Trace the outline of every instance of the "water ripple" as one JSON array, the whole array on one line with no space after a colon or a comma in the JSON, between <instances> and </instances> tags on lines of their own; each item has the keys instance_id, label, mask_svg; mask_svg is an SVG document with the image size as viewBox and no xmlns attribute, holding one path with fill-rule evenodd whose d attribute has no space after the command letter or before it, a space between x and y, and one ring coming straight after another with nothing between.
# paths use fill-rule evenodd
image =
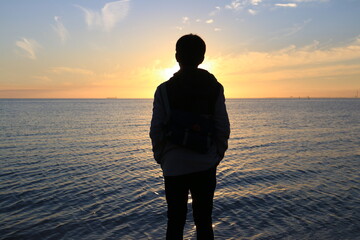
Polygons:
<instances>
[{"instance_id":1,"label":"water ripple","mask_svg":"<svg viewBox=\"0 0 360 240\"><path fill-rule=\"evenodd\" d=\"M0 100L0 127L0 217L2 225L0 229L0 239L164 239L166 221L166 206L161 171L152 158L151 145L148 136L152 105L151 100ZM218 181L213 216L216 239L267 239L318 239L322 240L357 239L360 234L360 188L359 184L360 154L359 150L360 116L360 100L323 99L305 100L245 100L227 100L232 128L229 151L218 169ZM189 204L188 223L185 229L185 239L195 239L191 208Z\"/></svg>"}]
</instances>

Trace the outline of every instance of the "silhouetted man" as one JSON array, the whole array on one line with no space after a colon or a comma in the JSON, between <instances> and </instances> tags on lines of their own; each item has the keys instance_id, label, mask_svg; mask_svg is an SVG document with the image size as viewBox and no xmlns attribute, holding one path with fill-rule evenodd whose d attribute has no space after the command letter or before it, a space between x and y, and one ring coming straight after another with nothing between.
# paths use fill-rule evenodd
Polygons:
<instances>
[{"instance_id":1,"label":"silhouetted man","mask_svg":"<svg viewBox=\"0 0 360 240\"><path fill-rule=\"evenodd\" d=\"M212 213L214 192L216 187L216 168L223 158L228 146L228 140L230 132L230 126L225 104L225 100L223 87L211 73L197 67L203 62L206 48L205 42L197 35L190 34L181 37L176 44L176 59L180 66L180 70L173 75L170 79L159 86L155 93L150 133L155 161L161 165L165 181L165 191L168 208L168 219L166 239L171 240L183 239L183 231L186 221L188 194L190 190L192 201L193 215L198 239L204 239L209 240L214 239L212 224Z\"/></svg>"}]
</instances>

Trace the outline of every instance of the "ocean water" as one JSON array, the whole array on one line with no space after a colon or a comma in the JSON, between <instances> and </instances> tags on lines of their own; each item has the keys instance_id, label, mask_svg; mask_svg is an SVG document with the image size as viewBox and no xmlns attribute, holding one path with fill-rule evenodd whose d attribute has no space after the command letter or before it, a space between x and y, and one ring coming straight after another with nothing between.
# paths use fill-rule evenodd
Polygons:
<instances>
[{"instance_id":1,"label":"ocean water","mask_svg":"<svg viewBox=\"0 0 360 240\"><path fill-rule=\"evenodd\" d=\"M1 99L0 107L0 239L76 239L137 239L164 239L166 224L166 207L161 170L152 158L150 141L148 136L153 100L127 100L123 99L89 100L41 100ZM232 132L226 157L218 168L218 182L214 203L213 220L216 239L324 239L328 240L349 239L360 239L360 99L229 99L227 103ZM195 239L195 233L189 204L188 221L185 230L185 239Z\"/></svg>"}]
</instances>

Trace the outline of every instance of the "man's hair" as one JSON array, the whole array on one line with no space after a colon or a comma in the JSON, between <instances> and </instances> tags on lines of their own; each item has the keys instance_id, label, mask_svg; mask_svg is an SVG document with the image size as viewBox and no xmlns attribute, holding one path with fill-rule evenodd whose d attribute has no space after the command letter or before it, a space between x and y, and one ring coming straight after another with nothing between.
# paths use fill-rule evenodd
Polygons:
<instances>
[{"instance_id":1,"label":"man's hair","mask_svg":"<svg viewBox=\"0 0 360 240\"><path fill-rule=\"evenodd\" d=\"M197 35L191 34L190 34L182 36L177 42L176 45L176 58L179 63L186 66L197 66L203 62L204 58L204 57L206 49L206 45L204 41Z\"/></svg>"}]
</instances>

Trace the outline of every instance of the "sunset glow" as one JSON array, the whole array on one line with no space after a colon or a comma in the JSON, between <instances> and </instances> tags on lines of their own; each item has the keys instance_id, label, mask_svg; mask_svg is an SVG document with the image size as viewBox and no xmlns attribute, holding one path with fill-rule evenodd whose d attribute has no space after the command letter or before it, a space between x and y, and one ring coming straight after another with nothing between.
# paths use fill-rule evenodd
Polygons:
<instances>
[{"instance_id":1,"label":"sunset glow","mask_svg":"<svg viewBox=\"0 0 360 240\"><path fill-rule=\"evenodd\" d=\"M161 73L163 80L167 80L172 77L175 72L179 71L179 66L180 65L176 64L174 66L167 68L163 68L165 69L161 70Z\"/></svg>"},{"instance_id":2,"label":"sunset glow","mask_svg":"<svg viewBox=\"0 0 360 240\"><path fill-rule=\"evenodd\" d=\"M108 97L129 98L152 98L156 86L170 78L179 68L174 58L176 40L184 34L193 33L200 35L208 45L205 60L200 66L214 74L225 87L226 97L237 98L268 97L354 97L360 89L360 2L349 0L296 0L292 1L248 0L177 1L147 1L143 0L97 1L76 1L72 0L39 2L16 0L0 3L0 98L104 98Z\"/></svg>"}]
</instances>

